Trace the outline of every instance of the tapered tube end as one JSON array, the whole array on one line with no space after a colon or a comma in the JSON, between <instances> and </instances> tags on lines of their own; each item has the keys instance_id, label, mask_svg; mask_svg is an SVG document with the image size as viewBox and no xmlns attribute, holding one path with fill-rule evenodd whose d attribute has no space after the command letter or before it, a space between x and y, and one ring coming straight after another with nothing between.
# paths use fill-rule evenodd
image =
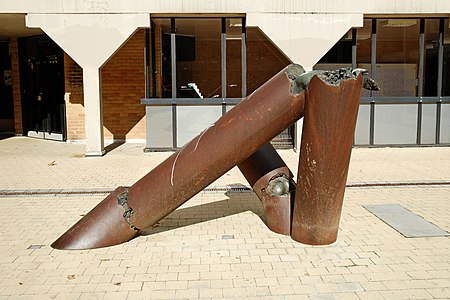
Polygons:
<instances>
[{"instance_id":1,"label":"tapered tube end","mask_svg":"<svg viewBox=\"0 0 450 300\"><path fill-rule=\"evenodd\" d=\"M63 250L76 250L100 248L117 245L126 242L130 240L139 234L139 230L128 223L124 216L128 206L124 206L123 197L127 195L127 188L119 187L102 201L93 209L66 232L51 245L52 248Z\"/></svg>"}]
</instances>

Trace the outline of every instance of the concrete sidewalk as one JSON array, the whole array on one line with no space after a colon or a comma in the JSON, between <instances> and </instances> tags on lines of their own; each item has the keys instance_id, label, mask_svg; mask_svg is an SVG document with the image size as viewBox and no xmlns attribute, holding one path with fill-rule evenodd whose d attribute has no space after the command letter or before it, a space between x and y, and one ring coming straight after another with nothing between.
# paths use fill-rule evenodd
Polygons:
<instances>
[{"instance_id":1,"label":"concrete sidewalk","mask_svg":"<svg viewBox=\"0 0 450 300\"><path fill-rule=\"evenodd\" d=\"M288 237L272 233L264 224L261 205L255 194L248 192L224 192L214 188L247 183L235 167L211 185L209 191L202 192L156 225L145 230L145 234L125 244L103 249L76 251L53 250L49 245L106 196L101 192L121 185L131 185L172 153L142 153L143 145L123 143L100 158L84 158L84 145L70 144L17 137L0 140L0 299L34 298L39 299L230 299L243 298L266 299L450 299L450 239L445 237L406 238L366 210L362 205L390 203L399 204L445 230L450 232L450 148L356 148L353 152L348 182L350 186L363 185L357 188L349 187L346 192L338 241L330 246L316 247L299 244ZM296 175L298 153L286 150L279 152ZM389 183L399 186L384 186Z\"/></svg>"}]
</instances>

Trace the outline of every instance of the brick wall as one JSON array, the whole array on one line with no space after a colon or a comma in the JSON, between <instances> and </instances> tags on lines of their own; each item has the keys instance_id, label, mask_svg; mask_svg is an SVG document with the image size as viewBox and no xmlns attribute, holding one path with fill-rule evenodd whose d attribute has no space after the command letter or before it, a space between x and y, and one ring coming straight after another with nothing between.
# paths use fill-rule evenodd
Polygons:
<instances>
[{"instance_id":1,"label":"brick wall","mask_svg":"<svg viewBox=\"0 0 450 300\"><path fill-rule=\"evenodd\" d=\"M141 29L136 32L102 68L102 90L104 135L106 139L145 139L146 132L145 123L145 106L140 104L140 99L145 96L144 65L145 30ZM248 89L249 93L258 87L290 62L268 41L256 33L248 42ZM69 56L65 55L65 79L66 93L71 93L66 102L68 140L85 139L82 79L82 70ZM220 85L220 44L208 42L203 44L198 40L197 45L196 61L191 62L192 74L194 78L188 79L200 83L205 97ZM229 82L240 82L240 59L238 64L234 61L229 63ZM158 58L161 52L161 31L157 27L156 34L157 70L161 71L161 62ZM161 95L161 78L157 75L157 96ZM235 47L229 52L239 56L240 47ZM240 87L234 96L240 96ZM212 62L205 68L205 61ZM210 47L214 47L215 51L207 51ZM220 89L216 92L220 93Z\"/></svg>"},{"instance_id":2,"label":"brick wall","mask_svg":"<svg viewBox=\"0 0 450 300\"><path fill-rule=\"evenodd\" d=\"M104 66L102 70L103 123L105 128L105 138L110 139L144 139L146 130L145 125L145 106L140 104L140 99L145 96L144 65L145 30L141 29L136 32Z\"/></svg>"},{"instance_id":3,"label":"brick wall","mask_svg":"<svg viewBox=\"0 0 450 300\"><path fill-rule=\"evenodd\" d=\"M124 44L102 68L102 90L104 135L105 139L145 139L145 107L140 104L140 99L144 97L145 90L144 75L144 58L145 30L139 30ZM66 98L67 130L67 136L68 140L76 140L85 139L85 122L83 92L83 73L81 68L65 53L65 91L71 95Z\"/></svg>"},{"instance_id":4,"label":"brick wall","mask_svg":"<svg viewBox=\"0 0 450 300\"><path fill-rule=\"evenodd\" d=\"M64 54L64 63L66 103L67 136L67 140L76 140L85 139L85 119L84 110L83 87L83 72L81 67L66 54Z\"/></svg>"},{"instance_id":5,"label":"brick wall","mask_svg":"<svg viewBox=\"0 0 450 300\"><path fill-rule=\"evenodd\" d=\"M14 111L14 121L15 133L19 135L23 134L22 113L21 98L20 79L19 66L18 43L17 38L12 38L10 41L11 60L12 68L13 91Z\"/></svg>"}]
</instances>

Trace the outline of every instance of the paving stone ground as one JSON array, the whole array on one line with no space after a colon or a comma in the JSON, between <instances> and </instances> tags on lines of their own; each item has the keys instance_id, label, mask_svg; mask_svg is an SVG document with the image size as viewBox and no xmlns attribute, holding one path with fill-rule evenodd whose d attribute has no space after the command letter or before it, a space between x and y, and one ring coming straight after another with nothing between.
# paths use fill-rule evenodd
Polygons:
<instances>
[{"instance_id":1,"label":"paving stone ground","mask_svg":"<svg viewBox=\"0 0 450 300\"><path fill-rule=\"evenodd\" d=\"M370 213L362 206L369 204L399 204L445 230L450 231L450 184L450 154L450 147L403 148L354 148L348 180L348 184L379 183L383 185L346 189L338 242L328 246L317 247L300 244L288 237L271 232L265 225L261 204L253 193L215 190L200 193L153 227L145 229L144 235L124 244L104 249L73 251L54 250L49 245L103 198L105 194L52 194L52 191L99 191L132 184L172 153L143 153L141 144L124 144L116 147L100 158L84 158L84 145L16 137L0 140L0 299L372 299L450 299L450 237L406 238ZM235 167L210 186L217 187L248 183ZM284 149L280 154L295 174L297 169L298 153ZM43 195L4 196L7 191L46 191ZM439 185L383 186L386 183L442 183Z\"/></svg>"}]
</instances>

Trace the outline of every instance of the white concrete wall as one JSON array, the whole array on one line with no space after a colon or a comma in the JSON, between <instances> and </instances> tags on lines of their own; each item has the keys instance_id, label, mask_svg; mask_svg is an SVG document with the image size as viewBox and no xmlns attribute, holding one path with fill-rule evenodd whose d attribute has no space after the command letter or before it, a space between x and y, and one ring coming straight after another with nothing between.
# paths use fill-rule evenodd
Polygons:
<instances>
[{"instance_id":1,"label":"white concrete wall","mask_svg":"<svg viewBox=\"0 0 450 300\"><path fill-rule=\"evenodd\" d=\"M84 80L84 91L86 114L86 155L102 155L104 146L102 116L100 68L138 27L149 27L149 14L161 13L174 15L181 14L246 14L248 26L259 26L281 51L294 62L302 64L308 71L351 27L361 27L364 14L380 14L387 15L412 14L417 15L426 14L450 16L450 0L283 0L130 0L44 0L36 1L0 0L0 13L28 13L27 26L41 28L70 56L83 68Z\"/></svg>"},{"instance_id":2,"label":"white concrete wall","mask_svg":"<svg viewBox=\"0 0 450 300\"><path fill-rule=\"evenodd\" d=\"M11 13L90 13L94 12L105 13L168 13L172 14L179 13L295 13L311 13L390 14L450 14L450 0L330 0L214 0L96 0L42 0L36 1L14 0L0 0L0 12Z\"/></svg>"},{"instance_id":3,"label":"white concrete wall","mask_svg":"<svg viewBox=\"0 0 450 300\"><path fill-rule=\"evenodd\" d=\"M28 27L39 27L83 68L83 88L85 115L86 156L100 156L104 154L103 115L102 110L101 83L100 69L106 62L133 33L140 27L150 27L150 14L28 14L26 21Z\"/></svg>"}]
</instances>

